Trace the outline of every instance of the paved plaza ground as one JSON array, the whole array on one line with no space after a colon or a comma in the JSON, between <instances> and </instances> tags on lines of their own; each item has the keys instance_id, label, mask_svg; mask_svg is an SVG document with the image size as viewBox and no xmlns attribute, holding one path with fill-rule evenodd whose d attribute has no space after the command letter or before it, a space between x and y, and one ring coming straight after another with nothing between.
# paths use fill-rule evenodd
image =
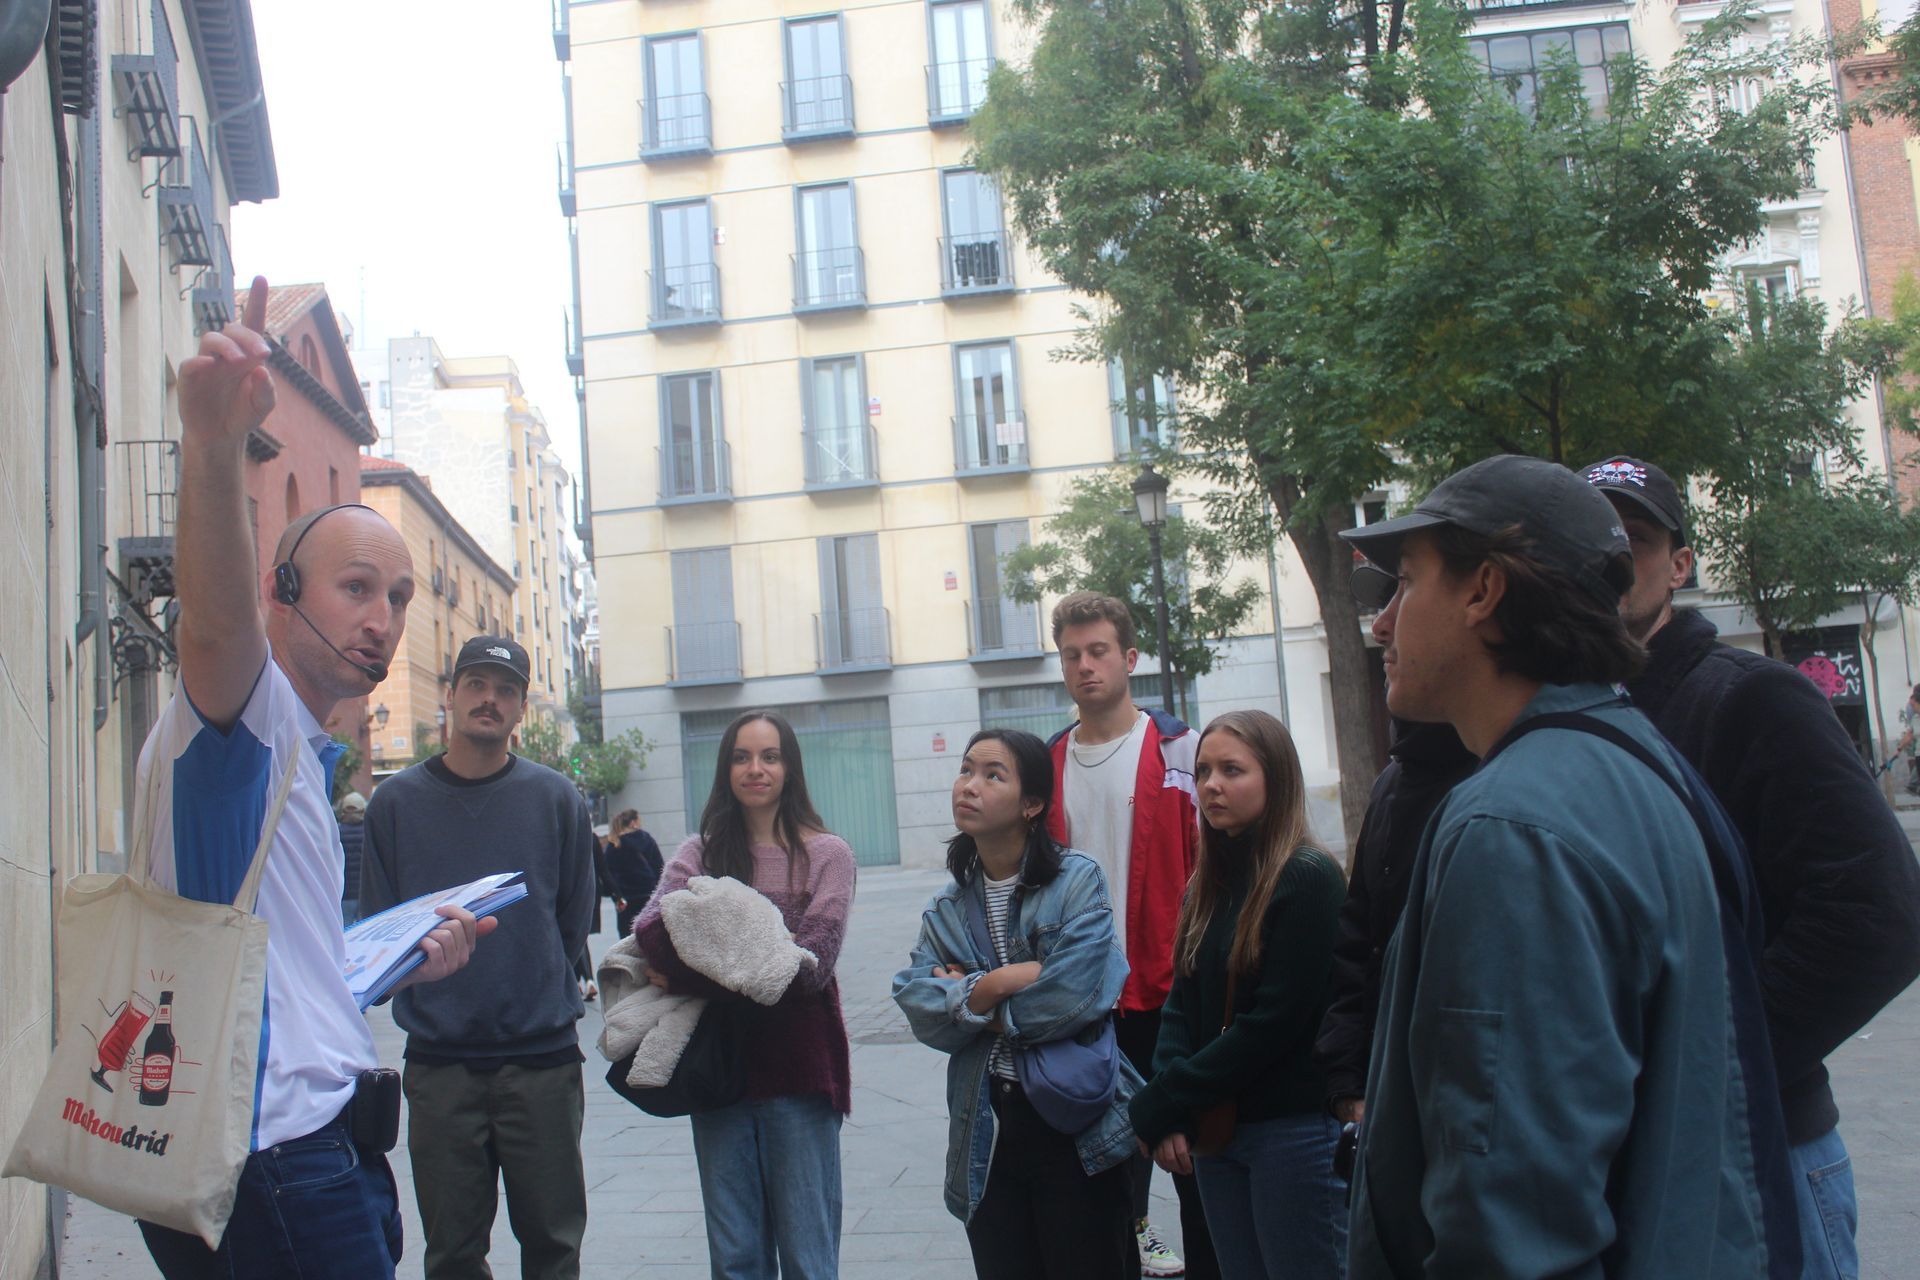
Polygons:
<instances>
[{"instance_id":1,"label":"paved plaza ground","mask_svg":"<svg viewBox=\"0 0 1920 1280\"><path fill-rule=\"evenodd\" d=\"M940 872L875 869L863 873L839 972L852 1047L853 1113L843 1132L845 1202L842 1275L850 1280L959 1280L972 1274L963 1231L941 1201L946 1132L942 1057L913 1042L890 999L888 982L917 931L920 906L944 879ZM585 1163L591 1198L583 1273L587 1280L689 1280L707 1275L703 1219L687 1121L649 1118L612 1094L603 1081L606 1065L591 1048L600 1024L591 1010L581 1029L588 1052ZM1911 990L1830 1059L1860 1186L1864 1280L1908 1280L1920 1270L1920 990ZM155 1275L131 1220L77 1200L70 1214L62 1275L80 1280L118 1280ZM422 1239L404 1145L392 1156L406 1214L407 1252L400 1275L421 1275ZM518 1255L502 1206L494 1231L493 1264L502 1279L518 1275ZM383 1062L398 1066L403 1038L384 1011L375 1011L374 1024ZM1155 1175L1156 1222L1177 1239L1178 1219L1165 1176ZM596 954L612 940L603 933L593 939Z\"/></svg>"}]
</instances>

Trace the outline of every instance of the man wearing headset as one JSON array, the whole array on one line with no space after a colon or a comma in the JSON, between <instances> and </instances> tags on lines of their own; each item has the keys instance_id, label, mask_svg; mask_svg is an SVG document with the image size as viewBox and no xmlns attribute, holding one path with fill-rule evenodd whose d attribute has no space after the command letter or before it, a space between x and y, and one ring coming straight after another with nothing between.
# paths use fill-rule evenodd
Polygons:
<instances>
[{"instance_id":1,"label":"man wearing headset","mask_svg":"<svg viewBox=\"0 0 1920 1280\"><path fill-rule=\"evenodd\" d=\"M240 324L206 336L178 376L182 430L176 545L178 691L159 717L141 754L139 780L155 779L153 880L192 900L230 901L245 872L265 817L270 786L297 759L296 779L267 858L256 910L269 924L267 991L251 1144L227 1232L216 1252L191 1235L141 1222L150 1253L167 1280L204 1277L392 1277L402 1249L399 1207L386 1157L397 1122L398 1098L342 975L342 855L330 801L332 771L341 750L321 728L338 700L367 694L385 676L414 588L410 556L396 531L378 514L354 503L310 513L289 526L267 573L255 565L243 488L245 440L275 405L264 329L267 283L255 278ZM446 921L420 945L427 956L410 981L435 981L459 969L495 922L446 906Z\"/></svg>"}]
</instances>

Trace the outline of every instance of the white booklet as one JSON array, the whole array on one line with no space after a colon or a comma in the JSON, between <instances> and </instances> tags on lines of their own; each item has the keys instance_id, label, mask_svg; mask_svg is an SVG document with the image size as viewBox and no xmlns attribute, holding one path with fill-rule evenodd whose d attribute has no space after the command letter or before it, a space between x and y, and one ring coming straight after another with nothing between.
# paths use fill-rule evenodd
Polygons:
<instances>
[{"instance_id":1,"label":"white booklet","mask_svg":"<svg viewBox=\"0 0 1920 1280\"><path fill-rule=\"evenodd\" d=\"M356 923L345 931L344 977L362 1012L389 993L394 986L425 960L418 944L445 920L435 909L443 905L459 906L482 918L528 896L522 871L494 874L465 884L425 894Z\"/></svg>"}]
</instances>

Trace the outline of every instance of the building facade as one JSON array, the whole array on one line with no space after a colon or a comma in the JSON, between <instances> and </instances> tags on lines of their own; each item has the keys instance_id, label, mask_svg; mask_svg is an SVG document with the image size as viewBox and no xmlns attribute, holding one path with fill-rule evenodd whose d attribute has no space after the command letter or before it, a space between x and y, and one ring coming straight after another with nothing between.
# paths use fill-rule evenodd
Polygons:
<instances>
[{"instance_id":1,"label":"building facade","mask_svg":"<svg viewBox=\"0 0 1920 1280\"><path fill-rule=\"evenodd\" d=\"M364 455L359 461L360 499L383 515L399 531L413 559L416 590L408 609L407 628L385 679L365 700L364 725L370 740L369 761L374 783L445 746L445 701L459 647L476 634L503 634L515 594L515 579L492 559L434 492L427 478L398 462Z\"/></svg>"},{"instance_id":2,"label":"building facade","mask_svg":"<svg viewBox=\"0 0 1920 1280\"><path fill-rule=\"evenodd\" d=\"M572 625L563 598L566 575L561 551L574 507L570 477L553 449L544 416L527 398L514 362L508 357L447 357L430 336L389 341L383 407L387 433L379 452L432 479L437 496L492 560L511 573L516 586L502 618L507 633L527 647L532 663L531 705L542 714L559 715L565 712Z\"/></svg>"},{"instance_id":3,"label":"building facade","mask_svg":"<svg viewBox=\"0 0 1920 1280\"><path fill-rule=\"evenodd\" d=\"M226 228L231 203L277 196L277 174L246 0L58 0L44 46L0 53L0 329L0 523L11 532L0 547L0 577L12 602L0 627L0 773L9 787L0 826L0 926L9 955L0 979L0 1146L10 1147L43 1071L54 1027L54 910L69 876L123 866L132 815L131 776L139 747L172 683L172 527L179 429L174 382L203 330L232 318L232 266ZM56 1266L62 1201L31 1182L0 1182L0 1280L22 1280Z\"/></svg>"}]
</instances>

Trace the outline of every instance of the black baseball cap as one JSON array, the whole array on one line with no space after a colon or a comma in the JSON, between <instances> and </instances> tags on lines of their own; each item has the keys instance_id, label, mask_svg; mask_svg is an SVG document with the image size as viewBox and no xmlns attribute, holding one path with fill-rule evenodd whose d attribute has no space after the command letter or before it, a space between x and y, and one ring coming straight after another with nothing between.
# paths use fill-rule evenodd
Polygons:
<instances>
[{"instance_id":1,"label":"black baseball cap","mask_svg":"<svg viewBox=\"0 0 1920 1280\"><path fill-rule=\"evenodd\" d=\"M1451 525L1488 538L1516 524L1532 543L1534 559L1564 574L1612 608L1628 581L1613 562L1631 556L1630 545L1615 508L1576 473L1548 460L1519 455L1499 455L1474 464L1447 478L1407 515L1342 532L1341 536L1373 562L1389 572L1397 572L1403 539L1412 532Z\"/></svg>"},{"instance_id":2,"label":"black baseball cap","mask_svg":"<svg viewBox=\"0 0 1920 1280\"><path fill-rule=\"evenodd\" d=\"M1684 502L1674 481L1658 466L1629 456L1619 455L1587 467L1582 473L1588 483L1613 499L1633 502L1666 528L1679 536L1682 546L1686 541Z\"/></svg>"},{"instance_id":3,"label":"black baseball cap","mask_svg":"<svg viewBox=\"0 0 1920 1280\"><path fill-rule=\"evenodd\" d=\"M462 672L474 667L489 665L502 667L512 672L524 686L530 684L530 661L526 649L510 638L482 635L471 638L462 646L454 667L456 679Z\"/></svg>"}]
</instances>

